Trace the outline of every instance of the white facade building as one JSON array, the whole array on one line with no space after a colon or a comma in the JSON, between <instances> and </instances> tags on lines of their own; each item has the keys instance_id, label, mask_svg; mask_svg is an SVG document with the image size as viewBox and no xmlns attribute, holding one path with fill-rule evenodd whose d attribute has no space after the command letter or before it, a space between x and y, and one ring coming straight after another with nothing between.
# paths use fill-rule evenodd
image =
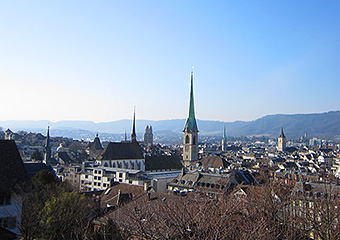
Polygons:
<instances>
[{"instance_id":1,"label":"white facade building","mask_svg":"<svg viewBox=\"0 0 340 240\"><path fill-rule=\"evenodd\" d=\"M125 169L105 167L90 167L84 169L80 176L80 190L85 191L105 190L107 188L111 186L114 182L125 183L134 185L138 185L142 186L147 179L143 171L130 169Z\"/></svg>"}]
</instances>

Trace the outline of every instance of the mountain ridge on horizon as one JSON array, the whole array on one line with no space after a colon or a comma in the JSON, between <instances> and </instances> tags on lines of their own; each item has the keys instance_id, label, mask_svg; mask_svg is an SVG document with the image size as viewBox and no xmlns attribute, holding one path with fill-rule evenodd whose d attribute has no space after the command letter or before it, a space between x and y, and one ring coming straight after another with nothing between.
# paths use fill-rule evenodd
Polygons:
<instances>
[{"instance_id":1,"label":"mountain ridge on horizon","mask_svg":"<svg viewBox=\"0 0 340 240\"><path fill-rule=\"evenodd\" d=\"M217 135L222 134L223 127L225 125L229 136L264 136L273 137L278 136L280 128L283 127L288 138L298 138L306 133L311 137L322 137L333 138L340 135L340 110L336 111L330 111L322 113L294 114L276 114L266 115L257 119L248 121L243 121L239 120L231 122L227 122L215 120L201 120L197 119L199 129L202 135ZM125 119L106 122L100 122L76 120L64 120L53 122L46 120L14 120L0 121L0 127L7 128L16 131L22 130L27 131L38 130L43 133L46 131L48 125L50 125L52 130L80 130L98 133L103 133L122 134L124 131L129 133L132 126L132 120ZM146 125L151 125L155 133L166 130L176 133L182 133L185 122L185 119L149 120L136 119L136 124L138 134L143 133Z\"/></svg>"},{"instance_id":2,"label":"mountain ridge on horizon","mask_svg":"<svg viewBox=\"0 0 340 240\"><path fill-rule=\"evenodd\" d=\"M124 118L124 119L115 120L111 121L102 121L98 122L89 120L63 120L53 121L45 119L39 120L0 120L0 125L1 123L12 122L32 122L37 123L35 122L54 123L52 124L63 122L92 123L96 124L109 123L123 121L131 121L131 119ZM317 113L296 113L288 114L282 113L272 114L268 114L253 120L238 120L232 121L212 120L202 120L197 118L197 120L202 121L225 122L224 123L245 122L250 122L258 120L266 117L275 116L288 116L309 115L318 115L335 112L340 112L340 110L331 110L329 111ZM164 121L181 120L185 121L186 118L175 118L173 119L162 119L158 120L142 119L136 119L136 121L150 121L155 122L160 121Z\"/></svg>"}]
</instances>

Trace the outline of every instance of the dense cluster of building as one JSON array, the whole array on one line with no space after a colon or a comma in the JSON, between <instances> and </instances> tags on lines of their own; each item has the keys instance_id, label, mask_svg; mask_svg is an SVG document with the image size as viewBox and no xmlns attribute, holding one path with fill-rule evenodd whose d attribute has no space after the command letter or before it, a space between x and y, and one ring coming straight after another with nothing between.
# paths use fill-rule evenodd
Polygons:
<instances>
[{"instance_id":1,"label":"dense cluster of building","mask_svg":"<svg viewBox=\"0 0 340 240\"><path fill-rule=\"evenodd\" d=\"M255 138L251 141L228 141L225 126L223 130L223 135L220 143L209 144L200 142L198 127L195 116L193 82L194 77L191 71L191 79L188 117L184 125L182 146L166 146L153 143L153 133L152 126L145 126L144 142L138 142L136 137L135 116L134 111L131 138L118 142L101 142L98 133L92 142L76 141L67 138L57 137L51 138L48 128L46 137L40 134L20 132L14 133L9 129L1 133L4 140L0 140L0 175L1 181L0 190L0 227L7 229L20 236L19 226L20 222L20 196L18 186L23 187L33 175L44 169L53 173L64 181L68 181L79 192L101 191L103 195L103 204L106 200L108 206L119 206L122 201L132 201L132 195L136 192L154 192L163 193L167 192L182 196L194 192L207 194L212 198L217 198L225 193L240 194L246 194L246 187L236 188L240 186L261 185L263 170L270 170L267 177L272 181L280 181L287 184L292 183L302 186L309 184L310 188L318 189L318 185L331 175L340 178L340 160L339 145L331 141L327 141L314 138L308 140L305 136L296 141L288 141L282 127L277 141L270 139L259 140ZM110 195L111 202L108 202L106 195Z\"/></svg>"}]
</instances>

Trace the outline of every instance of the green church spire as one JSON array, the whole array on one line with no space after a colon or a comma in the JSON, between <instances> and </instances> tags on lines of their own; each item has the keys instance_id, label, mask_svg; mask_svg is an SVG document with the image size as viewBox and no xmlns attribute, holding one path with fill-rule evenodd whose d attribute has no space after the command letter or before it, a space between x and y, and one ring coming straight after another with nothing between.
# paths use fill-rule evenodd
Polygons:
<instances>
[{"instance_id":1,"label":"green church spire","mask_svg":"<svg viewBox=\"0 0 340 240\"><path fill-rule=\"evenodd\" d=\"M195 117L194 100L193 86L193 82L194 74L192 69L191 74L191 82L190 93L189 108L189 112L187 120L185 125L185 129L183 130L187 129L190 131L198 131L197 125Z\"/></svg>"},{"instance_id":2,"label":"green church spire","mask_svg":"<svg viewBox=\"0 0 340 240\"><path fill-rule=\"evenodd\" d=\"M226 133L225 124L223 127L223 140L226 140Z\"/></svg>"}]
</instances>

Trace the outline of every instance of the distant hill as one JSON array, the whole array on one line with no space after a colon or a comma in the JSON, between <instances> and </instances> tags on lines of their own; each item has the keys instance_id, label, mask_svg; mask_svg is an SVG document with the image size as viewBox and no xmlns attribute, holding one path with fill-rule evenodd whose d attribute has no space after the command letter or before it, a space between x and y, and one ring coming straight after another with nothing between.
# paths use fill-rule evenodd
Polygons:
<instances>
[{"instance_id":1,"label":"distant hill","mask_svg":"<svg viewBox=\"0 0 340 240\"><path fill-rule=\"evenodd\" d=\"M298 138L307 133L307 137L335 138L333 137L340 135L340 111L333 111L331 112L315 114L301 114L287 115L281 114L273 115L269 115L253 121L247 122L242 126L234 127L230 133L230 135L235 132L235 136L264 135L272 137L277 137L282 126L287 137L293 139Z\"/></svg>"},{"instance_id":2,"label":"distant hill","mask_svg":"<svg viewBox=\"0 0 340 240\"><path fill-rule=\"evenodd\" d=\"M214 121L198 120L198 125L201 135L217 135L222 136L223 125L225 125L227 130L227 135L236 137L243 136L259 136L278 137L281 128L282 126L288 139L295 139L300 137L306 133L308 137L334 138L340 134L340 111L332 111L327 113L307 114L295 114L291 115L285 114L268 115L253 121L240 121L230 122ZM116 134L118 138L122 138L125 131L130 135L132 124L132 120L120 120L109 122L97 123L89 121L68 121L50 122L51 133L55 135L61 135L76 138L93 138L95 133L108 134ZM141 138L146 125L152 125L155 136L156 134L164 135L164 131L169 131L178 134L182 133L185 119L174 119L170 120L162 120L158 121L148 120L136 120L137 135ZM45 134L49 120L42 120L40 121L0 121L0 126L5 129L9 128L14 131L25 130L23 131L41 132Z\"/></svg>"}]
</instances>

